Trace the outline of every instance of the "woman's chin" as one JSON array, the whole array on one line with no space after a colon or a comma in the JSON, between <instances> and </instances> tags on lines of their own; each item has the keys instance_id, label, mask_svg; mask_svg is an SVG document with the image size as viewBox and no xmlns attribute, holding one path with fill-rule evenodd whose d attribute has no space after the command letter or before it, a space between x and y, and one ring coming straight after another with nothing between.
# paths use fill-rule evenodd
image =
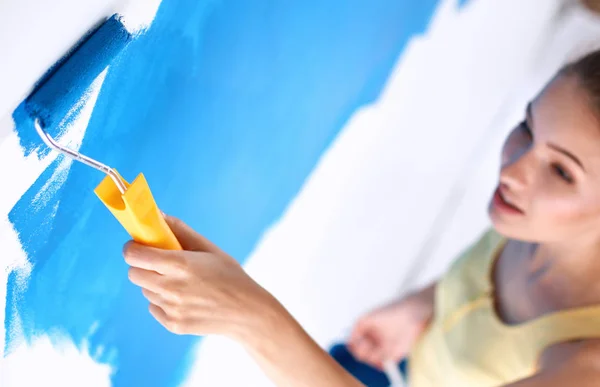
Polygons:
<instances>
[{"instance_id":1,"label":"woman's chin","mask_svg":"<svg viewBox=\"0 0 600 387\"><path fill-rule=\"evenodd\" d=\"M491 222L492 226L496 232L504 237L512 239L522 239L522 233L523 225L518 222L514 219L507 219L502 216L495 211L491 205L488 211L488 215Z\"/></svg>"}]
</instances>

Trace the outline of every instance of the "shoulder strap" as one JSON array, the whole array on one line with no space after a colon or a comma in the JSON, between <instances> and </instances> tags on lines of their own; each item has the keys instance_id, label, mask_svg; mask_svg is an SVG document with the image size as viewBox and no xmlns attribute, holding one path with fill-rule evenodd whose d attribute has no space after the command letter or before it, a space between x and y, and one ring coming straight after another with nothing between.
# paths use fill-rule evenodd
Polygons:
<instances>
[{"instance_id":1,"label":"shoulder strap","mask_svg":"<svg viewBox=\"0 0 600 387\"><path fill-rule=\"evenodd\" d=\"M600 305L593 305L591 306L565 310L552 313L526 323L524 327L532 339L532 343L537 348L540 355L547 348L555 344L582 339L600 338Z\"/></svg>"}]
</instances>

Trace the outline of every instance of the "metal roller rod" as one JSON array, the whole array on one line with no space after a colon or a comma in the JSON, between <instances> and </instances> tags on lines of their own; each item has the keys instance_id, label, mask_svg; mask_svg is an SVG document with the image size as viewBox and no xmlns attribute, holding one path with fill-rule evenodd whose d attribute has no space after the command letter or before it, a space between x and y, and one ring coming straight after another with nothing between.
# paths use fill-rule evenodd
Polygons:
<instances>
[{"instance_id":1,"label":"metal roller rod","mask_svg":"<svg viewBox=\"0 0 600 387\"><path fill-rule=\"evenodd\" d=\"M73 159L100 171L111 177L111 178L115 183L121 194L125 193L127 189L125 185L118 175L115 170L108 166L86 156L78 152L58 144L42 127L38 119L36 119L34 123L35 128L41 138L47 146Z\"/></svg>"}]
</instances>

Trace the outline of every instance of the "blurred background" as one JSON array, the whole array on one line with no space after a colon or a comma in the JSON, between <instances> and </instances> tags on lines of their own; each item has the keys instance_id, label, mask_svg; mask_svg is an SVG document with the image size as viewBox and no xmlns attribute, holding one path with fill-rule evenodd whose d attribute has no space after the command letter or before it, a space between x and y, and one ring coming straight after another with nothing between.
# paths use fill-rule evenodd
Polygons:
<instances>
[{"instance_id":1,"label":"blurred background","mask_svg":"<svg viewBox=\"0 0 600 387\"><path fill-rule=\"evenodd\" d=\"M241 261L253 277L279 298L323 348L344 340L358 315L437 278L459 253L487 227L486 204L497 182L500 148L506 134L523 118L525 106L563 64L599 46L600 30L599 1L553 0L418 0L287 1L202 1L0 0L0 265L0 315L3 319L1 385L124 386L270 386L268 382L239 346L222 338L174 338L151 320L139 291L126 283L126 269L118 254L126 236L90 191L101 177L51 154L41 157L23 152L12 113L42 74L99 20L118 11L142 31L120 61L97 79L78 121L66 130L64 139L101 160L110 162L130 179L144 171L161 207L191 224Z\"/></svg>"}]
</instances>

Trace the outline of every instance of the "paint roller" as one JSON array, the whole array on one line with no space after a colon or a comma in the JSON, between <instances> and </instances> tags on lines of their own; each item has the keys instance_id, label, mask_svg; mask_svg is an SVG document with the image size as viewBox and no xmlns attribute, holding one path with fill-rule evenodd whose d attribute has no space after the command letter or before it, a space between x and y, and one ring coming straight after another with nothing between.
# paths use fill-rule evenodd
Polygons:
<instances>
[{"instance_id":1,"label":"paint roller","mask_svg":"<svg viewBox=\"0 0 600 387\"><path fill-rule=\"evenodd\" d=\"M90 33L45 75L24 102L24 106L43 142L51 148L77 161L103 172L106 176L94 191L99 198L132 237L136 241L150 246L173 250L180 250L181 246L170 229L156 204L145 177L141 174L130 184L120 176L116 170L78 152L59 144L50 133L57 128L62 119L78 104L88 88L100 73L104 71L132 40L133 36L125 27L120 16L116 14L106 20Z\"/></svg>"}]
</instances>

